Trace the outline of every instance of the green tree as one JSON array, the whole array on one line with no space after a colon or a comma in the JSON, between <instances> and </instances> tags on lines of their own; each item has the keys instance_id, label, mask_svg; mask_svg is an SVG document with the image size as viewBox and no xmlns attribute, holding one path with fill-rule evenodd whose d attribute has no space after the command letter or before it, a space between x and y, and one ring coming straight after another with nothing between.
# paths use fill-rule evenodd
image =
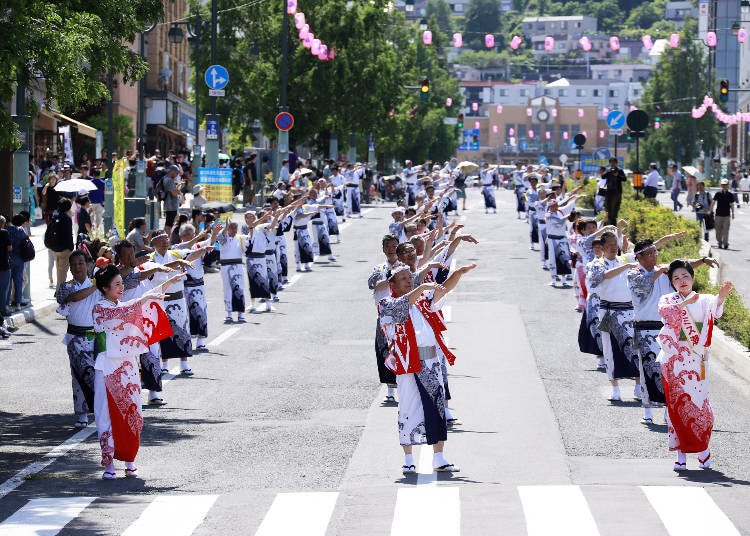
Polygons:
<instances>
[{"instance_id":1,"label":"green tree","mask_svg":"<svg viewBox=\"0 0 750 536\"><path fill-rule=\"evenodd\" d=\"M697 120L693 119L689 113L693 106L697 105L707 90L715 85L708 75L707 63L700 44L695 41L695 24L691 23L685 26L681 35L681 48L665 50L643 95L641 106L653 119L656 105L660 106L662 122L659 129L653 128L653 123L649 127L647 138L641 144L641 168L645 167L642 163L652 161L659 162L664 167L669 160L685 163L691 163L698 157L701 150L709 154L718 142L718 128L715 120L710 113ZM669 115L670 112L678 112L678 115Z\"/></svg>"},{"instance_id":2,"label":"green tree","mask_svg":"<svg viewBox=\"0 0 750 536\"><path fill-rule=\"evenodd\" d=\"M121 155L124 155L126 150L132 148L135 136L132 125L132 118L124 115L115 115L113 119L114 132L113 141L113 149ZM102 131L104 140L108 140L109 130L109 126L108 119L106 114L98 114L87 118L87 123L98 130Z\"/></svg>"},{"instance_id":3,"label":"green tree","mask_svg":"<svg viewBox=\"0 0 750 536\"><path fill-rule=\"evenodd\" d=\"M663 20L664 12L664 2L660 0L652 2L647 2L640 5L631 10L624 25L632 29L645 29L649 28L657 22Z\"/></svg>"},{"instance_id":4,"label":"green tree","mask_svg":"<svg viewBox=\"0 0 750 536\"><path fill-rule=\"evenodd\" d=\"M163 0L143 0L88 2L73 0L57 0L53 2L38 0L6 0L2 5L4 36L4 44L0 49L0 102L11 103L18 79L29 87L38 87L45 92L44 104L54 104L60 109L69 112L75 111L85 104L95 104L109 98L105 77L107 73L122 74L126 83L139 79L146 73L147 65L126 44L135 40L138 31L163 17ZM0 148L14 148L18 146L17 130L6 107L0 107ZM32 102L32 109L37 105Z\"/></svg>"},{"instance_id":5,"label":"green tree","mask_svg":"<svg viewBox=\"0 0 750 536\"><path fill-rule=\"evenodd\" d=\"M450 8L446 1L447 0L429 0L426 7L426 15L428 19L435 19L437 23L437 28L446 35L451 35L454 30L453 19Z\"/></svg>"},{"instance_id":6,"label":"green tree","mask_svg":"<svg viewBox=\"0 0 750 536\"><path fill-rule=\"evenodd\" d=\"M494 34L497 46L501 48L504 46L504 39L498 33L501 28L499 6L497 0L471 0L466 11L464 37L464 42L466 47L476 50L480 50L485 49L484 39L486 34Z\"/></svg>"}]
</instances>

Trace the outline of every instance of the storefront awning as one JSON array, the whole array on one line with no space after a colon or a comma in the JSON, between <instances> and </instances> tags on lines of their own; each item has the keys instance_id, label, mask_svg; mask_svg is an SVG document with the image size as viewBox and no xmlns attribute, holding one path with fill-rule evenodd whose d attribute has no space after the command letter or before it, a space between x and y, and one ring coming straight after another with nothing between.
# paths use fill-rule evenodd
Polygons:
<instances>
[{"instance_id":1,"label":"storefront awning","mask_svg":"<svg viewBox=\"0 0 750 536\"><path fill-rule=\"evenodd\" d=\"M92 127L67 116L61 113L47 109L43 109L42 113L46 115L50 115L59 121L60 121L74 125L77 129L79 134L95 139L97 130Z\"/></svg>"}]
</instances>

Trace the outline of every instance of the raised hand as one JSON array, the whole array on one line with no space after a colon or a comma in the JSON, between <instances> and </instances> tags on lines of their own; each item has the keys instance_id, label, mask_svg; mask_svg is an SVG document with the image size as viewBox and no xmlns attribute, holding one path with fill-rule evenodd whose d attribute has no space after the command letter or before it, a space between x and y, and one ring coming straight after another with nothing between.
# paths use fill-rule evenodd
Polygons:
<instances>
[{"instance_id":1,"label":"raised hand","mask_svg":"<svg viewBox=\"0 0 750 536\"><path fill-rule=\"evenodd\" d=\"M475 262L471 264L467 265L461 267L456 270L456 272L461 274L465 274L474 269L478 266Z\"/></svg>"},{"instance_id":2,"label":"raised hand","mask_svg":"<svg viewBox=\"0 0 750 536\"><path fill-rule=\"evenodd\" d=\"M718 293L718 297L723 300L724 299L731 293L734 288L732 282L728 281L723 284Z\"/></svg>"}]
</instances>

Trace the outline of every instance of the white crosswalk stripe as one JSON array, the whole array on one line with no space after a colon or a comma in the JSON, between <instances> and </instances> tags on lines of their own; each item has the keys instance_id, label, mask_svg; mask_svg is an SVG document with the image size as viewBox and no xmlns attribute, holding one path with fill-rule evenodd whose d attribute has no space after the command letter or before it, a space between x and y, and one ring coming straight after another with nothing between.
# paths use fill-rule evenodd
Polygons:
<instances>
[{"instance_id":1,"label":"white crosswalk stripe","mask_svg":"<svg viewBox=\"0 0 750 536\"><path fill-rule=\"evenodd\" d=\"M664 486L642 486L641 488L656 511L671 536L694 536L712 534L727 536L740 536L739 532L708 494L704 488L698 487Z\"/></svg>"},{"instance_id":2,"label":"white crosswalk stripe","mask_svg":"<svg viewBox=\"0 0 750 536\"><path fill-rule=\"evenodd\" d=\"M309 492L305 493L278 493L255 536L294 536L304 534L310 536L324 536L338 497L338 492Z\"/></svg>"},{"instance_id":3,"label":"white crosswalk stripe","mask_svg":"<svg viewBox=\"0 0 750 536\"><path fill-rule=\"evenodd\" d=\"M30 500L26 505L0 524L0 536L53 536L57 534L95 500L95 497L66 497L62 498L40 498Z\"/></svg>"},{"instance_id":4,"label":"white crosswalk stripe","mask_svg":"<svg viewBox=\"0 0 750 536\"><path fill-rule=\"evenodd\" d=\"M203 521L218 497L217 495L180 495L178 496L161 496L156 498L148 505L139 518L126 529L121 536L140 536L147 533L162 534L170 534L170 536L190 536L193 532Z\"/></svg>"},{"instance_id":5,"label":"white crosswalk stripe","mask_svg":"<svg viewBox=\"0 0 750 536\"><path fill-rule=\"evenodd\" d=\"M431 468L431 449L425 448L415 453L422 480L417 486L395 488L393 509L389 510L382 501L372 503L372 507L390 517L390 536L411 536L415 534L429 534L433 536L457 536L461 534L462 515L469 520L480 511L493 515L493 504L468 504L461 496L460 487L431 479L427 473ZM497 522L509 523L515 527L526 527L525 534L531 536L554 535L596 536L600 534L591 505L601 498L602 486L550 485L527 485L514 488L521 502L506 501ZM656 514L649 532L653 536L703 536L707 534L739 536L740 532L704 488L696 486L628 486L629 490L640 490L648 501L619 505L623 519L636 519L644 516L643 505L650 504ZM325 536L334 514L343 515L345 511L338 511L346 501L339 497L346 492L278 492L258 527L234 527L236 533L260 536ZM121 536L135 536L147 533L189 536L205 523L201 533L212 530L209 514L221 495L159 495L146 505L139 517L126 528ZM55 536L84 512L98 498L94 497L34 498L0 524L0 536ZM115 517L117 506L108 505L108 517ZM617 529L624 535L630 532L625 523Z\"/></svg>"},{"instance_id":6,"label":"white crosswalk stripe","mask_svg":"<svg viewBox=\"0 0 750 536\"><path fill-rule=\"evenodd\" d=\"M543 536L552 534L584 536L598 536L599 532L583 493L579 486L519 486L518 491L520 496L527 525L527 532L529 536Z\"/></svg>"}]
</instances>

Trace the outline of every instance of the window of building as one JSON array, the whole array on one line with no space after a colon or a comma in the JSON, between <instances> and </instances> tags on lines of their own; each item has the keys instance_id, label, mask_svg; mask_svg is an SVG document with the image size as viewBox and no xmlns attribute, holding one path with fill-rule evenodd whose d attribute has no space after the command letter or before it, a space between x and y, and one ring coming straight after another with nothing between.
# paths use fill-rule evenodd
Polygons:
<instances>
[{"instance_id":1,"label":"window of building","mask_svg":"<svg viewBox=\"0 0 750 536\"><path fill-rule=\"evenodd\" d=\"M641 95L641 90L639 89L633 89L632 92L633 96L637 96L636 97Z\"/></svg>"},{"instance_id":2,"label":"window of building","mask_svg":"<svg viewBox=\"0 0 750 536\"><path fill-rule=\"evenodd\" d=\"M508 97L509 95L509 90L505 88L503 88L498 90L498 95L501 97Z\"/></svg>"},{"instance_id":3,"label":"window of building","mask_svg":"<svg viewBox=\"0 0 750 536\"><path fill-rule=\"evenodd\" d=\"M584 89L577 89L576 92L576 96L579 97L585 97L586 95L586 90Z\"/></svg>"},{"instance_id":4,"label":"window of building","mask_svg":"<svg viewBox=\"0 0 750 536\"><path fill-rule=\"evenodd\" d=\"M619 90L614 89L610 89L608 95L609 93L609 97L619 97Z\"/></svg>"},{"instance_id":5,"label":"window of building","mask_svg":"<svg viewBox=\"0 0 750 536\"><path fill-rule=\"evenodd\" d=\"M566 89L558 89L558 97L567 97L568 95L568 90Z\"/></svg>"},{"instance_id":6,"label":"window of building","mask_svg":"<svg viewBox=\"0 0 750 536\"><path fill-rule=\"evenodd\" d=\"M622 70L620 69L615 69L613 72L613 77L618 79L622 77Z\"/></svg>"},{"instance_id":7,"label":"window of building","mask_svg":"<svg viewBox=\"0 0 750 536\"><path fill-rule=\"evenodd\" d=\"M464 7L462 3L458 3L454 5L454 12L459 13L463 13L464 9L463 9Z\"/></svg>"},{"instance_id":8,"label":"window of building","mask_svg":"<svg viewBox=\"0 0 750 536\"><path fill-rule=\"evenodd\" d=\"M528 95L528 90L526 89L520 89L519 94L520 97L527 97Z\"/></svg>"},{"instance_id":9,"label":"window of building","mask_svg":"<svg viewBox=\"0 0 750 536\"><path fill-rule=\"evenodd\" d=\"M601 90L599 89L593 89L592 92L592 96L595 97L600 97L601 95Z\"/></svg>"}]
</instances>

